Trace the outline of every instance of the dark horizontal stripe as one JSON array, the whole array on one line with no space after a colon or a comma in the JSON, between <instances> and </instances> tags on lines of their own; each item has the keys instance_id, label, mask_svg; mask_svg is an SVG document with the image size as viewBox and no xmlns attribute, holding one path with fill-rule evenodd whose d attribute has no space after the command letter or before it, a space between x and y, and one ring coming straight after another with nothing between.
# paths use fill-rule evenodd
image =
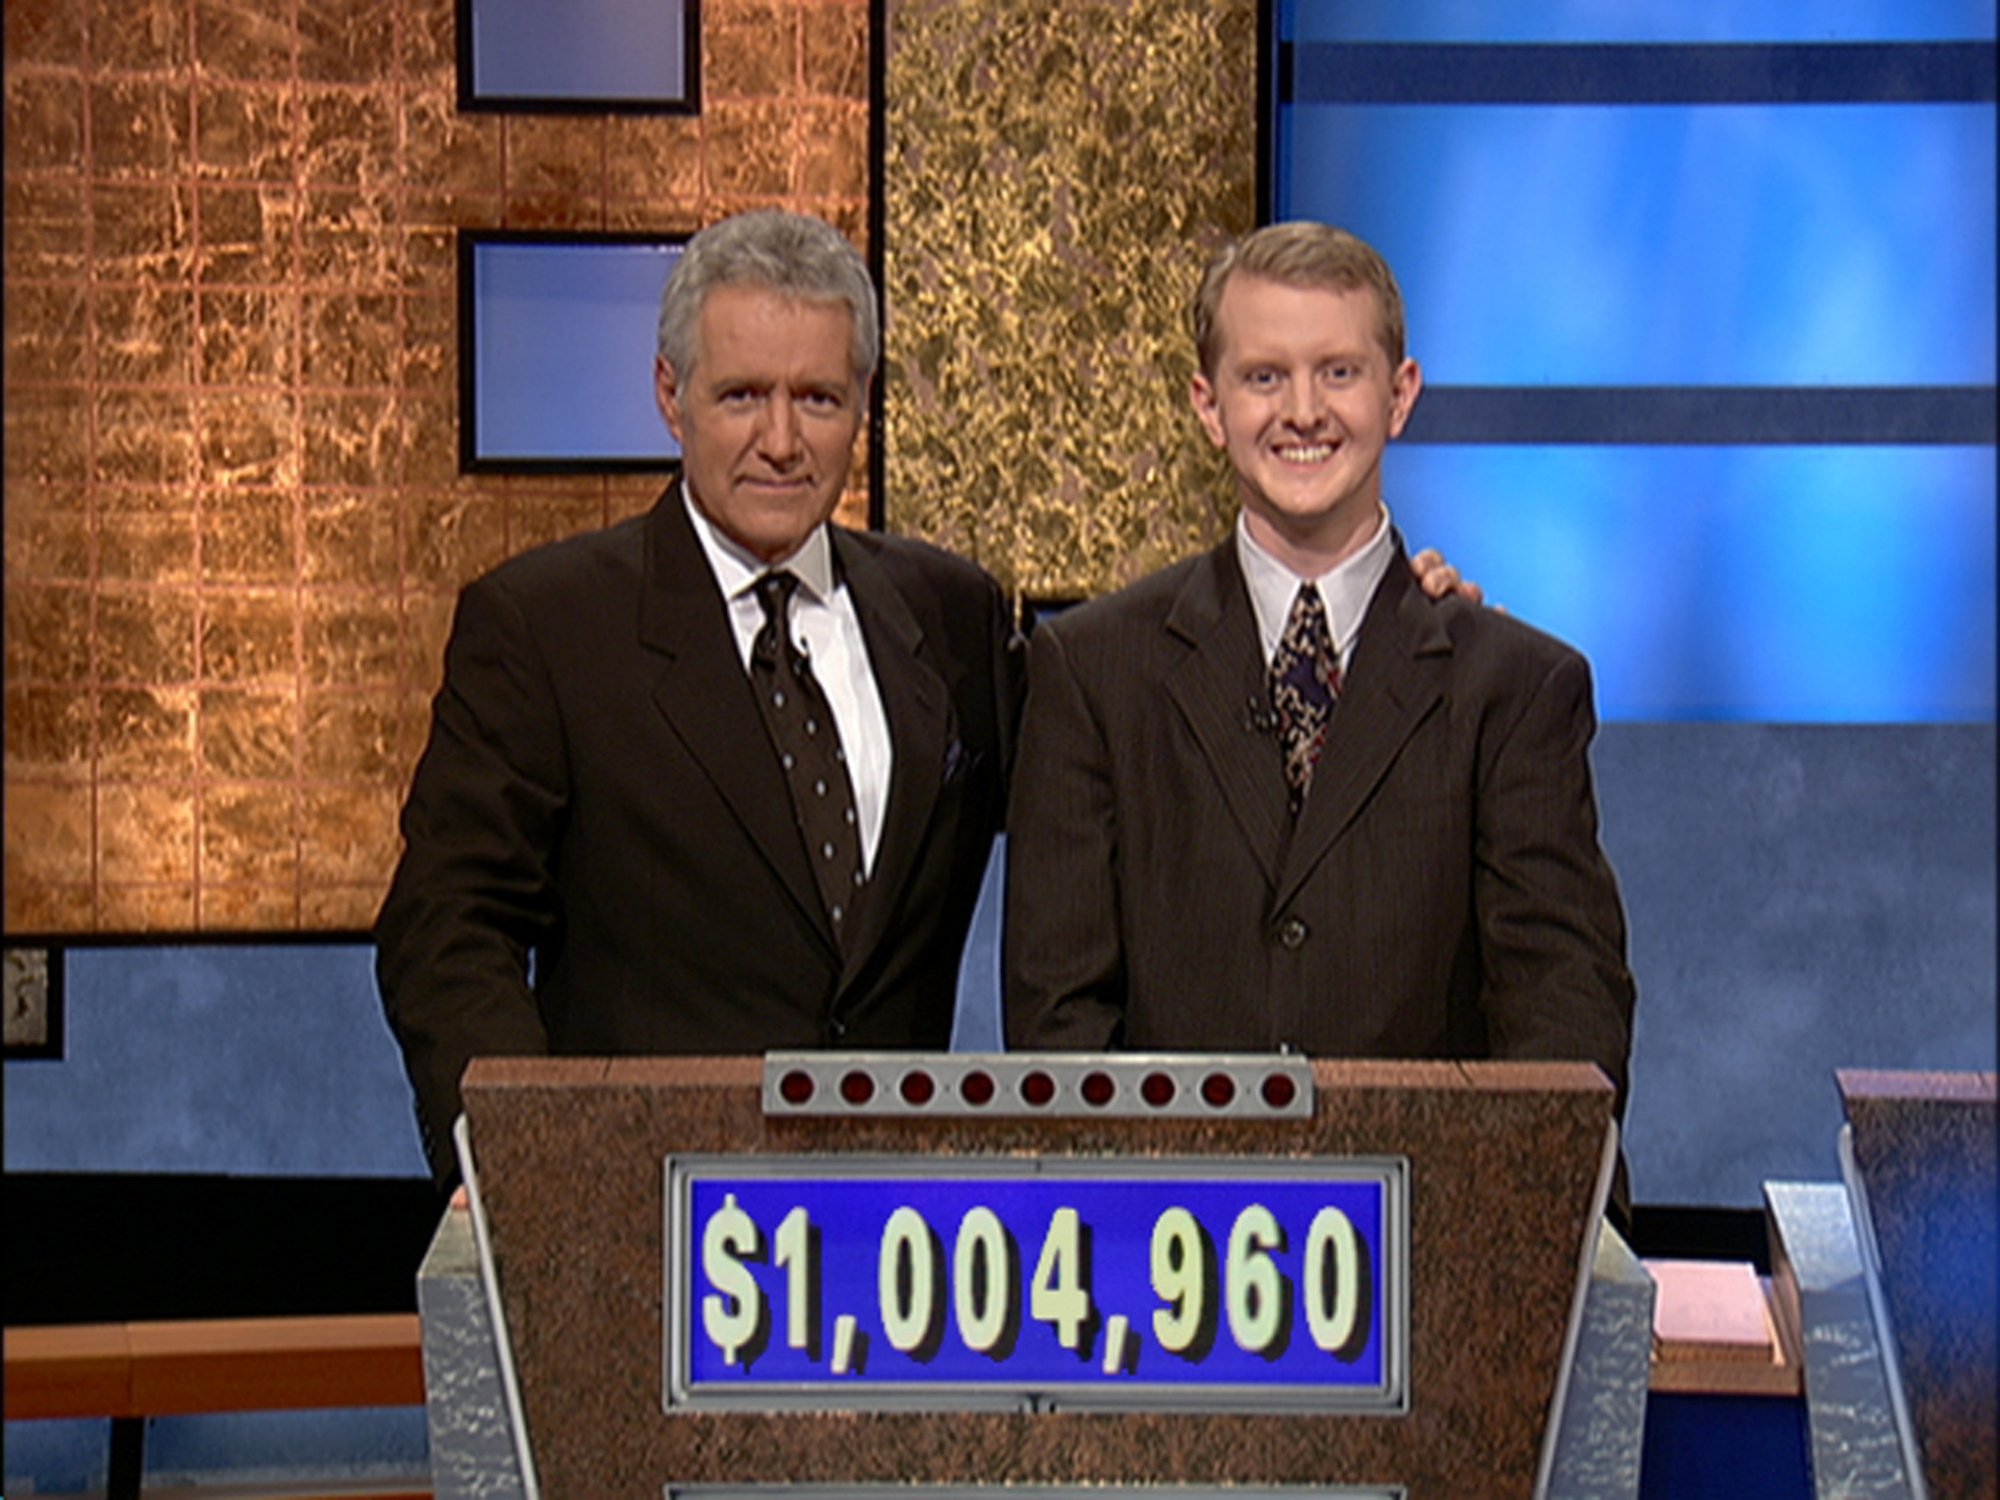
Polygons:
<instances>
[{"instance_id":1,"label":"dark horizontal stripe","mask_svg":"<svg viewBox=\"0 0 2000 1500\"><path fill-rule=\"evenodd\" d=\"M1994 386L1892 387L1888 388L1696 387L1500 387L1438 386L1426 388L1405 435L1407 441L1432 444L1699 445L1989 445L2000 435Z\"/></svg>"},{"instance_id":2,"label":"dark horizontal stripe","mask_svg":"<svg viewBox=\"0 0 2000 1500\"><path fill-rule=\"evenodd\" d=\"M1600 105L1992 102L1996 95L1996 50L1992 42L1657 45L1623 44L1523 45L1292 43L1280 50L1279 85L1283 104L1581 104Z\"/></svg>"},{"instance_id":3,"label":"dark horizontal stripe","mask_svg":"<svg viewBox=\"0 0 2000 1500\"><path fill-rule=\"evenodd\" d=\"M415 1312L416 1275L446 1202L427 1178L295 1178L134 1173L46 1173L9 1171L5 1174L9 1216L7 1325Z\"/></svg>"}]
</instances>

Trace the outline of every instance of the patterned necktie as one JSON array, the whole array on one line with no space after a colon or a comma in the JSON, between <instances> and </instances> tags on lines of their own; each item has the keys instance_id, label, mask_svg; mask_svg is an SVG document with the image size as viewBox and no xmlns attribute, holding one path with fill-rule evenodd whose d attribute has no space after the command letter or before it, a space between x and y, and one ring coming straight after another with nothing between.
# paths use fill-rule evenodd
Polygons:
<instances>
[{"instance_id":1,"label":"patterned necktie","mask_svg":"<svg viewBox=\"0 0 2000 1500\"><path fill-rule=\"evenodd\" d=\"M1272 662L1270 692L1280 731L1285 771L1295 813L1302 804L1325 740L1328 721L1342 684L1338 657L1317 588L1309 583L1300 585Z\"/></svg>"},{"instance_id":2,"label":"patterned necktie","mask_svg":"<svg viewBox=\"0 0 2000 1500\"><path fill-rule=\"evenodd\" d=\"M766 618L752 645L752 685L778 753L822 901L844 948L865 882L859 828L852 786L833 714L805 656L792 642L787 623L789 604L799 581L793 573L767 572L753 584Z\"/></svg>"}]
</instances>

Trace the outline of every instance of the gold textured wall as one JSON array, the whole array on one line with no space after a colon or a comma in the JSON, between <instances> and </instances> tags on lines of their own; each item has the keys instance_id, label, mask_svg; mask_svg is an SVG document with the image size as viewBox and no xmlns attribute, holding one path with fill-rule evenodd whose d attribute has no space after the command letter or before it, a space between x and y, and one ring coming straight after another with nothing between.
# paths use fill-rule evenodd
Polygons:
<instances>
[{"instance_id":1,"label":"gold textured wall","mask_svg":"<svg viewBox=\"0 0 2000 1500\"><path fill-rule=\"evenodd\" d=\"M866 233L870 10L866 0L704 0L700 117L469 115L456 112L452 0L5 0L5 926L10 933L349 930L369 924L397 850L393 818L423 733L455 590L512 551L643 508L656 488L648 479L464 477L457 472L454 228L504 226L687 230L743 207L783 202Z\"/></svg>"},{"instance_id":2,"label":"gold textured wall","mask_svg":"<svg viewBox=\"0 0 2000 1500\"><path fill-rule=\"evenodd\" d=\"M1194 360L1183 308L1208 253L1255 222L1257 9L1254 0L889 0L886 55L885 266L889 312L885 496L893 524L975 557L1022 594L1069 598L1102 592L1182 557L1215 537L1234 508L1185 400Z\"/></svg>"}]
</instances>

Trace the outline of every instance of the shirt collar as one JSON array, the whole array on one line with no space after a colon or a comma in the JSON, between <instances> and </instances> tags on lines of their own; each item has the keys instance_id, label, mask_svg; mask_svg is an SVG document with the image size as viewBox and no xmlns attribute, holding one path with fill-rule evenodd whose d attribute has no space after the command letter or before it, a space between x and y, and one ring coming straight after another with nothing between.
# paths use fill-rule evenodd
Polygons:
<instances>
[{"instance_id":1,"label":"shirt collar","mask_svg":"<svg viewBox=\"0 0 2000 1500\"><path fill-rule=\"evenodd\" d=\"M793 554L769 565L723 533L694 503L684 482L680 494L692 525L724 598L731 601L747 593L764 573L782 569L796 574L805 593L822 603L832 600L835 586L833 555L826 525L817 526Z\"/></svg>"},{"instance_id":2,"label":"shirt collar","mask_svg":"<svg viewBox=\"0 0 2000 1500\"><path fill-rule=\"evenodd\" d=\"M1360 549L1324 575L1302 579L1260 546L1250 535L1244 515L1240 511L1235 532L1238 561L1252 604L1266 661L1273 658L1299 586L1312 582L1320 593L1334 641L1344 663L1349 658L1367 608L1394 555L1394 539L1388 511L1384 505L1376 532Z\"/></svg>"}]
</instances>

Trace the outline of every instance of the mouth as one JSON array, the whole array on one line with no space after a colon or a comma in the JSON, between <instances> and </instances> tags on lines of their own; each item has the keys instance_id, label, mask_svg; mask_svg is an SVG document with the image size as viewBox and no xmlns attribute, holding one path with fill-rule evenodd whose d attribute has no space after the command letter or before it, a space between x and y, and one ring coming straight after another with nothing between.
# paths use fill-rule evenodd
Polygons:
<instances>
[{"instance_id":1,"label":"mouth","mask_svg":"<svg viewBox=\"0 0 2000 1500\"><path fill-rule=\"evenodd\" d=\"M1324 462L1332 457L1338 445L1330 442L1321 442L1310 444L1287 444L1277 445L1274 450L1276 457L1282 462L1299 465L1310 465Z\"/></svg>"}]
</instances>

